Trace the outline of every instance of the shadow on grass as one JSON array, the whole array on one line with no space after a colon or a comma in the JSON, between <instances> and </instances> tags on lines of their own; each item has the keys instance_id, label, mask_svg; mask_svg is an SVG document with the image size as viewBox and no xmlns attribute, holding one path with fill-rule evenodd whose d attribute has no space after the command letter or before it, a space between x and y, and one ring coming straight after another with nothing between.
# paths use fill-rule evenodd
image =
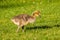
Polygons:
<instances>
[{"instance_id":1,"label":"shadow on grass","mask_svg":"<svg viewBox=\"0 0 60 40\"><path fill-rule=\"evenodd\" d=\"M31 27L27 27L26 30L37 29L47 29L55 27L60 27L60 25L58 24L51 26L46 25L42 26L37 26Z\"/></svg>"},{"instance_id":2,"label":"shadow on grass","mask_svg":"<svg viewBox=\"0 0 60 40\"><path fill-rule=\"evenodd\" d=\"M53 26L60 27L59 23L58 25L57 23L56 25Z\"/></svg>"},{"instance_id":3,"label":"shadow on grass","mask_svg":"<svg viewBox=\"0 0 60 40\"><path fill-rule=\"evenodd\" d=\"M37 29L44 29L53 28L50 26L46 25L44 26L37 26L31 27L27 27L26 30Z\"/></svg>"}]
</instances>

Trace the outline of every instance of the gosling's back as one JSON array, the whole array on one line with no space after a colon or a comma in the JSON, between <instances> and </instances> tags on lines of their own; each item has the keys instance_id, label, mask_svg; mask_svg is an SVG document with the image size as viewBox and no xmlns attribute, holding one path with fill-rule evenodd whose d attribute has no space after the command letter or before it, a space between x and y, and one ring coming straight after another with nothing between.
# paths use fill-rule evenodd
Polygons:
<instances>
[{"instance_id":1,"label":"gosling's back","mask_svg":"<svg viewBox=\"0 0 60 40\"><path fill-rule=\"evenodd\" d=\"M33 23L35 20L36 19L32 16L25 14L21 14L12 18L13 22L17 25L25 25L29 23Z\"/></svg>"}]
</instances>

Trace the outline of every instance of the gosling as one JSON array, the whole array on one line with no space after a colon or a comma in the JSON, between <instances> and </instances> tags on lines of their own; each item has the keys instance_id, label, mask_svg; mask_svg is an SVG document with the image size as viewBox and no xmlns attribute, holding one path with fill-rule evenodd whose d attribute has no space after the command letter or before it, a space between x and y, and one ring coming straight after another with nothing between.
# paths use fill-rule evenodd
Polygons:
<instances>
[{"instance_id":1,"label":"gosling","mask_svg":"<svg viewBox=\"0 0 60 40\"><path fill-rule=\"evenodd\" d=\"M15 31L18 32L21 27L23 29L25 24L26 25L29 23L34 23L36 19L37 16L40 16L40 12L41 11L37 10L33 12L31 16L26 14L21 14L16 16L11 19L12 22L18 26L17 30Z\"/></svg>"}]
</instances>

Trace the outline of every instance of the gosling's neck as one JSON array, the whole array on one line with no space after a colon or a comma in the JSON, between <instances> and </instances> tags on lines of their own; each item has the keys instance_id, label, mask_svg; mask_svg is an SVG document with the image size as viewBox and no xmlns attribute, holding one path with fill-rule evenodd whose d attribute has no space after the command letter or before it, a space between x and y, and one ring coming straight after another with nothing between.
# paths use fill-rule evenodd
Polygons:
<instances>
[{"instance_id":1,"label":"gosling's neck","mask_svg":"<svg viewBox=\"0 0 60 40\"><path fill-rule=\"evenodd\" d=\"M36 18L36 16L34 15L31 16L34 18Z\"/></svg>"}]
</instances>

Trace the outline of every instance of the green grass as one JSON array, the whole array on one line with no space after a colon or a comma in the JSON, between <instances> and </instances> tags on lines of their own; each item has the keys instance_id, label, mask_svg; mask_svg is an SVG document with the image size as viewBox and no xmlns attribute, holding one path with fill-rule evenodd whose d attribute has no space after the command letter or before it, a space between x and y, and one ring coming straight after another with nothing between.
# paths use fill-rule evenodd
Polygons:
<instances>
[{"instance_id":1,"label":"green grass","mask_svg":"<svg viewBox=\"0 0 60 40\"><path fill-rule=\"evenodd\" d=\"M6 0L2 1L4 0L0 0L0 40L60 40L60 0L32 0L34 1L30 0L22 0L24 1L19 0L17 1L18 0L13 1L15 0L8 0L10 1ZM36 10L40 10L41 12L41 18L37 17L37 19L35 23L33 24L29 24L25 26L25 30L27 31L23 32L22 32L20 29L18 33L15 32L17 28L17 26L16 25L12 23L11 18L14 16L24 13L31 15L33 11L35 11Z\"/></svg>"}]
</instances>

